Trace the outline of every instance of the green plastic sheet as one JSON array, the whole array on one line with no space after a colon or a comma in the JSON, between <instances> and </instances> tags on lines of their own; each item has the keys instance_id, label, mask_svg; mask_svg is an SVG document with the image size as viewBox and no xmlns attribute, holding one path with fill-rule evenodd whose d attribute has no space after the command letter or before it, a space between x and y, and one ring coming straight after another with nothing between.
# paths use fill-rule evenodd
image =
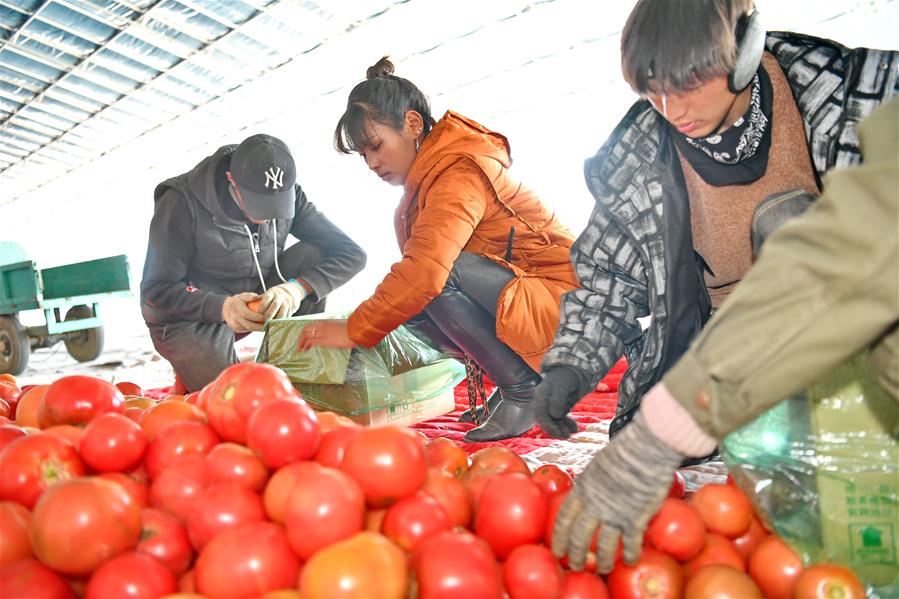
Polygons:
<instances>
[{"instance_id":1,"label":"green plastic sheet","mask_svg":"<svg viewBox=\"0 0 899 599\"><path fill-rule=\"evenodd\" d=\"M864 352L834 371L800 395L783 401L743 428L723 439L722 455L740 487L747 492L770 527L783 537L808 563L831 562L849 566L867 586L868 597L899 597L899 560L896 553L899 536L899 410L896 403L876 381Z\"/></svg>"},{"instance_id":2,"label":"green plastic sheet","mask_svg":"<svg viewBox=\"0 0 899 599\"><path fill-rule=\"evenodd\" d=\"M416 403L430 399L452 388L465 377L464 366L424 343L402 326L393 331L373 348L336 349L316 347L304 352L296 351L298 340L302 329L313 321L343 319L344 315L317 315L268 321L265 326L263 341L256 362L272 364L282 369L305 399L317 408L355 416L387 407Z\"/></svg>"}]
</instances>

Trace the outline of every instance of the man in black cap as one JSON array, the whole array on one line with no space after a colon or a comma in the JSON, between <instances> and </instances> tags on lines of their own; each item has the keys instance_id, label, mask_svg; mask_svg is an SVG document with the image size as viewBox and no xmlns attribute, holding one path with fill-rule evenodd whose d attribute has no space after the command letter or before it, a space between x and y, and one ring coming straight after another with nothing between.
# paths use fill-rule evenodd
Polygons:
<instances>
[{"instance_id":1,"label":"man in black cap","mask_svg":"<svg viewBox=\"0 0 899 599\"><path fill-rule=\"evenodd\" d=\"M362 249L315 208L296 181L296 167L288 148L280 139L258 133L235 145L223 146L188 172L159 183L154 192L155 205L141 287L141 309L157 351L169 360L187 392L201 389L226 367L238 361L233 342L252 331L262 331L264 320L322 312L327 294L349 280L364 267L366 258ZM301 240L286 249L288 234ZM248 308L248 302L260 300L258 311Z\"/></svg>"}]
</instances>

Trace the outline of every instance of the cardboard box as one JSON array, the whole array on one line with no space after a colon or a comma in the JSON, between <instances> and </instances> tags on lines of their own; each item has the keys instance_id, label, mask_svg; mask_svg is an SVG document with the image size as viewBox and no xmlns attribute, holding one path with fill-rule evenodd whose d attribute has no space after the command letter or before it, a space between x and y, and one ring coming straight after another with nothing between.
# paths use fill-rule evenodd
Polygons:
<instances>
[{"instance_id":1,"label":"cardboard box","mask_svg":"<svg viewBox=\"0 0 899 599\"><path fill-rule=\"evenodd\" d=\"M380 409L355 415L345 415L355 422L365 426L385 426L389 425L406 426L425 421L450 413L455 409L455 403L453 390L449 389L431 398L411 403L400 402Z\"/></svg>"}]
</instances>

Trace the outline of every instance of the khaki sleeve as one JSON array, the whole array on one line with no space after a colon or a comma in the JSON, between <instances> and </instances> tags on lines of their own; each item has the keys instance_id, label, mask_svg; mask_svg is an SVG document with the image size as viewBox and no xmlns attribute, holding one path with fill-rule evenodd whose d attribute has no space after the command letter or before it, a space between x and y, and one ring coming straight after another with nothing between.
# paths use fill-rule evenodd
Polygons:
<instances>
[{"instance_id":1,"label":"khaki sleeve","mask_svg":"<svg viewBox=\"0 0 899 599\"><path fill-rule=\"evenodd\" d=\"M899 182L897 178L899 101L881 107L861 127L862 148L866 161L863 165L833 172L825 178L824 194L805 215L783 226L766 243L756 264L676 365L664 377L665 385L708 434L720 438L751 420L776 403L802 389L862 349L882 340L899 320L899 247Z\"/></svg>"}]
</instances>

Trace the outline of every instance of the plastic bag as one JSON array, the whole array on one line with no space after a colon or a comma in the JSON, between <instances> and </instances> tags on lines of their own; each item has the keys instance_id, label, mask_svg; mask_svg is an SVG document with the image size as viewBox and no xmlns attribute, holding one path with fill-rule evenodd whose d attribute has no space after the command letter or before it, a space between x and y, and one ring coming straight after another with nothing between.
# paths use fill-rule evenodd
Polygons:
<instances>
[{"instance_id":1,"label":"plastic bag","mask_svg":"<svg viewBox=\"0 0 899 599\"><path fill-rule=\"evenodd\" d=\"M463 366L424 343L402 326L393 331L374 347L345 350L317 347L305 352L298 352L296 348L300 332L310 322L317 320L331 320L344 317L332 315L318 315L268 321L265 325L265 334L257 360L277 366L283 370L305 399L319 408L354 416L397 405L407 405L425 401L452 389L465 375Z\"/></svg>"},{"instance_id":2,"label":"plastic bag","mask_svg":"<svg viewBox=\"0 0 899 599\"><path fill-rule=\"evenodd\" d=\"M833 371L803 394L780 403L748 425L724 438L721 454L741 488L748 493L768 525L786 540L808 563L831 562L849 566L868 587L869 597L899 597L899 560L896 553L899 536L899 408L873 377L865 352Z\"/></svg>"}]
</instances>

